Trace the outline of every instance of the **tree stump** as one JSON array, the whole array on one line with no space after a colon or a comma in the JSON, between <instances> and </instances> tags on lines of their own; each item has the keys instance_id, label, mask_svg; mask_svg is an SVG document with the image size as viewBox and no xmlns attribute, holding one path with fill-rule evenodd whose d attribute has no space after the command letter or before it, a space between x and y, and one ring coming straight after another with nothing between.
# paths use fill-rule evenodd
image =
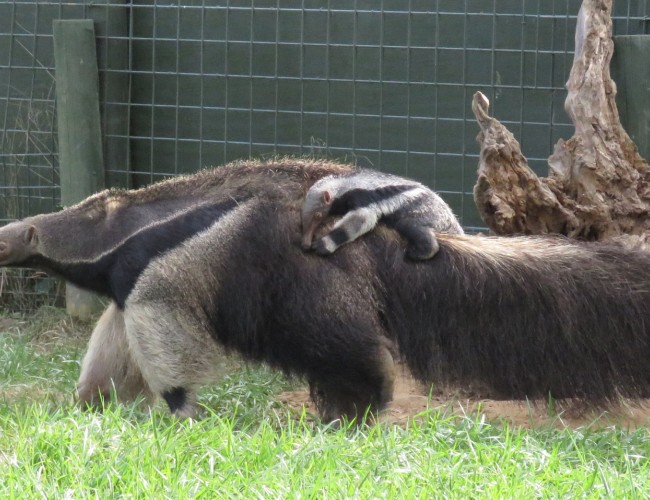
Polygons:
<instances>
[{"instance_id":1,"label":"tree stump","mask_svg":"<svg viewBox=\"0 0 650 500\"><path fill-rule=\"evenodd\" d=\"M584 0L577 19L574 62L567 85L568 93L564 107L575 127L575 134L567 141L559 140L549 159L549 175L540 178L530 169L516 139L500 122L488 114L489 100L478 91L473 97L472 108L481 129L477 139L481 147L481 152L474 195L479 212L490 229L498 235L556 233L587 240L620 240L629 245L644 246L650 241L650 167L639 154L635 145L621 125L615 101L616 86L610 76L609 67L613 51L611 12L612 0Z\"/></svg>"}]
</instances>

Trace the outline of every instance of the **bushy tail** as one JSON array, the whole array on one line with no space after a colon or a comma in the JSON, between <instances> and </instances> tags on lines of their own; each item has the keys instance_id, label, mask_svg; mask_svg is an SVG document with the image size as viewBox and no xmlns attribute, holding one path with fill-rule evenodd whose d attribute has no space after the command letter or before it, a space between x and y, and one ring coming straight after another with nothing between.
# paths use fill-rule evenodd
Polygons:
<instances>
[{"instance_id":1,"label":"bushy tail","mask_svg":"<svg viewBox=\"0 0 650 500\"><path fill-rule=\"evenodd\" d=\"M649 396L650 389L650 253L634 252L615 245L576 243L561 238L450 236L440 235L440 253L429 262L408 263L399 258L400 251L395 243L390 252L382 252L378 271L383 286L387 324L413 374L423 382L484 383L505 398L577 398L594 405L602 404L620 395L631 397Z\"/></svg>"}]
</instances>

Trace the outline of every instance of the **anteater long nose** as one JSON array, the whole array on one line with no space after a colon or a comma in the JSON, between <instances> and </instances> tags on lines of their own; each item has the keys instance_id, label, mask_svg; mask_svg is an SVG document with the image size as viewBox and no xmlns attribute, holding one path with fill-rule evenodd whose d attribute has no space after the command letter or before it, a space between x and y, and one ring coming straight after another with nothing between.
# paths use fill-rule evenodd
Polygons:
<instances>
[{"instance_id":1,"label":"anteater long nose","mask_svg":"<svg viewBox=\"0 0 650 500\"><path fill-rule=\"evenodd\" d=\"M315 229L314 224L312 224L303 231L302 244L302 246L303 250L307 250L311 249L311 247L313 239L313 234Z\"/></svg>"},{"instance_id":2,"label":"anteater long nose","mask_svg":"<svg viewBox=\"0 0 650 500\"><path fill-rule=\"evenodd\" d=\"M302 240L302 244L301 245L303 250L308 250L311 248L312 238L310 235L308 236L304 236Z\"/></svg>"}]
</instances>

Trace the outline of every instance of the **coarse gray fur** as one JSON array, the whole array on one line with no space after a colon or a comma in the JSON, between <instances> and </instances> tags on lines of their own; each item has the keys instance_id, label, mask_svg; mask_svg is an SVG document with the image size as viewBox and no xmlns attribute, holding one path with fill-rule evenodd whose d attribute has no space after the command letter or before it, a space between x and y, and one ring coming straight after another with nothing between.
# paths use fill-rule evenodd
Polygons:
<instances>
[{"instance_id":1,"label":"coarse gray fur","mask_svg":"<svg viewBox=\"0 0 650 500\"><path fill-rule=\"evenodd\" d=\"M302 211L303 248L312 250L321 255L330 255L342 245L353 241L372 230L381 222L394 229L407 241L406 256L413 260L425 260L433 257L439 249L435 233L463 234L463 229L449 206L441 197L419 182L402 177L366 169L360 169L350 173L328 176L317 181L307 193ZM342 216L326 234L313 242L314 233L329 215Z\"/></svg>"}]
</instances>

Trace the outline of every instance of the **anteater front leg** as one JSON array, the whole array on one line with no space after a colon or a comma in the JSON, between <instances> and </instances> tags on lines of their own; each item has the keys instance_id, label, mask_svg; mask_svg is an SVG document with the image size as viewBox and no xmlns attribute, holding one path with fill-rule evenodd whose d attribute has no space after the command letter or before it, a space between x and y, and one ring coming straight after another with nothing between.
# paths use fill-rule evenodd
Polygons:
<instances>
[{"instance_id":1,"label":"anteater front leg","mask_svg":"<svg viewBox=\"0 0 650 500\"><path fill-rule=\"evenodd\" d=\"M90 339L87 351L82 361L80 377L77 384L77 390L80 404L96 408L109 399L112 389L120 401L131 401L143 394L148 401L152 399L151 392L130 352L126 336L123 313L113 302L108 307L97 322Z\"/></svg>"},{"instance_id":2,"label":"anteater front leg","mask_svg":"<svg viewBox=\"0 0 650 500\"><path fill-rule=\"evenodd\" d=\"M220 372L220 362L224 361L222 351L206 329L204 321L185 305L178 307L170 303L133 299L129 298L125 308L125 323L129 345L135 359L152 391L166 401L171 412L175 415L182 418L192 417L196 412L197 397L196 392L201 385L214 381Z\"/></svg>"},{"instance_id":3,"label":"anteater front leg","mask_svg":"<svg viewBox=\"0 0 650 500\"><path fill-rule=\"evenodd\" d=\"M318 255L328 255L334 252L343 244L353 241L364 234L372 230L376 225L380 215L375 211L368 209L360 209L349 212L335 224L331 231L324 236L317 240L312 244L312 248Z\"/></svg>"}]
</instances>

